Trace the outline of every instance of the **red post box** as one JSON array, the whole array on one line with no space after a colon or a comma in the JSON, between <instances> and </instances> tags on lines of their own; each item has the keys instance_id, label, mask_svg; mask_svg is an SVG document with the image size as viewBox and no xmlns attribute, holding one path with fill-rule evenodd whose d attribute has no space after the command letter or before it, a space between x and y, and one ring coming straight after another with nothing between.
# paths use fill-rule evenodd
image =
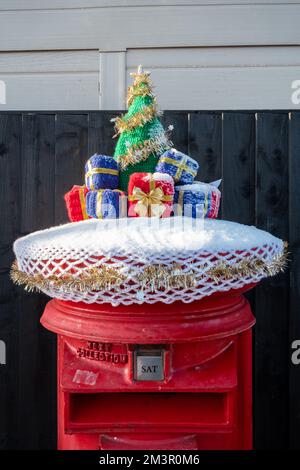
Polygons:
<instances>
[{"instance_id":1,"label":"red post box","mask_svg":"<svg viewBox=\"0 0 300 470\"><path fill-rule=\"evenodd\" d=\"M55 300L49 302L40 321L48 329L58 334L58 449L162 449L166 450L203 449L252 449L252 359L251 328L255 322L248 302L242 294L248 288L213 295L205 299L188 304L178 302L168 305L162 303L113 307L107 303L102 305L66 302Z\"/></svg>"}]
</instances>

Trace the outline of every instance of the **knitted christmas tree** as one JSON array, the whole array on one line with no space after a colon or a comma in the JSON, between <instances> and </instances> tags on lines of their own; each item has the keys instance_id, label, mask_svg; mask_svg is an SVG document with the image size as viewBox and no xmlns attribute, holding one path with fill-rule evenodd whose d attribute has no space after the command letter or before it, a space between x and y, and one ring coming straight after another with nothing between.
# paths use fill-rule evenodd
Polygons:
<instances>
[{"instance_id":1,"label":"knitted christmas tree","mask_svg":"<svg viewBox=\"0 0 300 470\"><path fill-rule=\"evenodd\" d=\"M128 108L128 112L122 116L114 119L116 131L119 136L114 155L119 165L120 173L119 188L127 192L128 183L130 175L135 172L154 172L158 157L166 150L172 146L167 136L159 119L160 114L157 108L156 99L153 93L149 72L144 72L140 65L137 72L131 74L134 78L134 84L128 88L128 96L127 100Z\"/></svg>"}]
</instances>

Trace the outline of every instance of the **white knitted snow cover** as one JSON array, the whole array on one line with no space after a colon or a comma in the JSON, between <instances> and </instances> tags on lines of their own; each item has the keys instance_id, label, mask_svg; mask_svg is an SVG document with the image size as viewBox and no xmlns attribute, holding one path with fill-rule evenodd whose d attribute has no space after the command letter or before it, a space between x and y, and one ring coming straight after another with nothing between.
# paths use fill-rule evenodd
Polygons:
<instances>
[{"instance_id":1,"label":"white knitted snow cover","mask_svg":"<svg viewBox=\"0 0 300 470\"><path fill-rule=\"evenodd\" d=\"M169 304L178 300L188 303L215 293L243 287L248 284L259 281L271 273L259 267L265 264L271 266L282 255L284 248L282 241L268 233L251 226L213 219L197 220L185 217L174 217L165 219L143 218L131 218L112 220L100 220L92 219L60 226L33 233L17 240L14 245L19 270L29 276L41 276L46 279L70 277L79 278L92 269L102 270L107 268L120 274L123 280L117 285L112 284L101 289L72 288L50 282L46 287L39 287L43 292L52 297L64 300L89 303L110 303L115 306L122 305L162 302ZM167 279L164 269L175 278L186 274L189 281L186 286L177 286L173 281L170 286L157 283L145 282L147 270L163 268L160 276ZM221 267L225 273L235 266L240 266L242 271L223 276L214 275ZM248 271L249 263L258 265L258 269Z\"/></svg>"}]
</instances>

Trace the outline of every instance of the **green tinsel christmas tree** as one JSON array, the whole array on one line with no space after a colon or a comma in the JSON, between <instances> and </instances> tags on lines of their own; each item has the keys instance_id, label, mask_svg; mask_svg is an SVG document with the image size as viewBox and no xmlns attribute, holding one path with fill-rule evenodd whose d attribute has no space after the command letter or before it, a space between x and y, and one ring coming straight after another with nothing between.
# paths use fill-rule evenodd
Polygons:
<instances>
[{"instance_id":1,"label":"green tinsel christmas tree","mask_svg":"<svg viewBox=\"0 0 300 470\"><path fill-rule=\"evenodd\" d=\"M128 88L128 96L127 100L128 108L128 112L122 116L114 119L116 131L119 136L114 155L119 165L120 171L120 175L119 186L121 190L127 191L128 183L130 175L135 172L154 172L158 157L166 150L172 146L165 131L159 119L160 114L157 108L156 99L153 93L149 72L144 72L140 65L137 72L131 74L134 78L134 84Z\"/></svg>"}]
</instances>

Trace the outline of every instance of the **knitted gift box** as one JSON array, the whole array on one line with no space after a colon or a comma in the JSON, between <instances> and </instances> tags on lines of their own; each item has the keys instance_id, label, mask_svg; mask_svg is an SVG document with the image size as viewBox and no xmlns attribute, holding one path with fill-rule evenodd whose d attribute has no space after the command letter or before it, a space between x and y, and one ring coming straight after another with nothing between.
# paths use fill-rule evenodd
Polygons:
<instances>
[{"instance_id":1,"label":"knitted gift box","mask_svg":"<svg viewBox=\"0 0 300 470\"><path fill-rule=\"evenodd\" d=\"M87 162L85 166L85 180L87 188L91 190L106 189L115 189L118 187L119 177L119 172L117 163L113 157L108 156L104 155L100 155L94 154Z\"/></svg>"},{"instance_id":2,"label":"knitted gift box","mask_svg":"<svg viewBox=\"0 0 300 470\"><path fill-rule=\"evenodd\" d=\"M128 216L133 217L153 217L167 217L171 215L174 193L174 183L173 179L170 175L161 173L134 173L130 176L128 188Z\"/></svg>"},{"instance_id":3,"label":"knitted gift box","mask_svg":"<svg viewBox=\"0 0 300 470\"><path fill-rule=\"evenodd\" d=\"M74 185L70 191L66 193L64 197L67 209L69 219L73 222L84 220L89 218L89 217L86 211L86 204L85 197L88 191L87 186L82 186Z\"/></svg>"},{"instance_id":4,"label":"knitted gift box","mask_svg":"<svg viewBox=\"0 0 300 470\"><path fill-rule=\"evenodd\" d=\"M103 190L93 191L89 191L86 196L86 206L88 215L93 218L103 219L108 218L112 218L127 217L127 200L126 193L120 190L116 189L116 190L105 189Z\"/></svg>"},{"instance_id":5,"label":"knitted gift box","mask_svg":"<svg viewBox=\"0 0 300 470\"><path fill-rule=\"evenodd\" d=\"M198 163L193 159L187 155L178 151L175 149L170 149L163 153L160 157L156 166L155 171L169 174L174 178L175 183L186 184L192 184L199 168Z\"/></svg>"},{"instance_id":6,"label":"knitted gift box","mask_svg":"<svg viewBox=\"0 0 300 470\"><path fill-rule=\"evenodd\" d=\"M190 185L175 186L174 204L175 202L174 209L175 215L180 215L189 216L195 218L215 218L218 216L219 204L220 206L221 193L218 188L210 184L198 182Z\"/></svg>"}]
</instances>

